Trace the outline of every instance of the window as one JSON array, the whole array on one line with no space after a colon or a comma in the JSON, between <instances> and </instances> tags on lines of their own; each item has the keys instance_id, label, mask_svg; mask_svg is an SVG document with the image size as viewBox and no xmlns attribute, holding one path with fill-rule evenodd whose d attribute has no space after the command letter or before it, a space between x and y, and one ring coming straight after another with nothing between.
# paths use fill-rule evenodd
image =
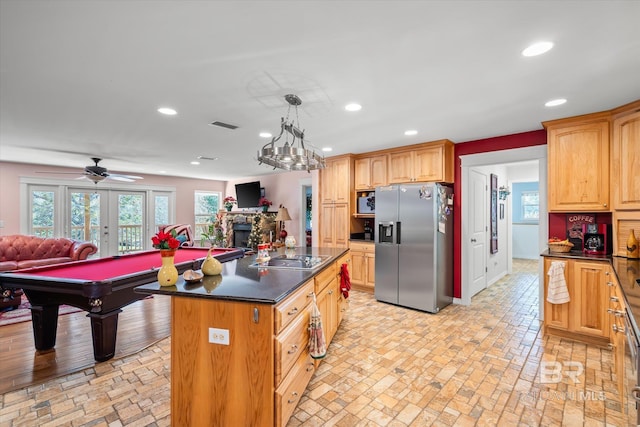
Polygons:
<instances>
[{"instance_id":1,"label":"window","mask_svg":"<svg viewBox=\"0 0 640 427\"><path fill-rule=\"evenodd\" d=\"M55 215L55 192L47 190L40 190L34 188L31 192L31 196L30 200L31 204L30 215L30 234L45 238L54 237Z\"/></svg>"},{"instance_id":2,"label":"window","mask_svg":"<svg viewBox=\"0 0 640 427\"><path fill-rule=\"evenodd\" d=\"M221 192L201 192L195 191L195 204L194 209L195 215L194 240L201 240L202 236L202 233L208 231L208 225L214 222L217 213L221 206Z\"/></svg>"},{"instance_id":3,"label":"window","mask_svg":"<svg viewBox=\"0 0 640 427\"><path fill-rule=\"evenodd\" d=\"M539 221L539 191L523 191L521 194L522 220Z\"/></svg>"}]
</instances>

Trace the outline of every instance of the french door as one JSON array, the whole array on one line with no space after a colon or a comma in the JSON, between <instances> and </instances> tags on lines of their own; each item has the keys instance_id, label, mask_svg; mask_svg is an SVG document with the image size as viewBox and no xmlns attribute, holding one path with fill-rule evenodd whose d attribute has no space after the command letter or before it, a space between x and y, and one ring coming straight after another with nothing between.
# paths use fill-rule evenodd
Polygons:
<instances>
[{"instance_id":1,"label":"french door","mask_svg":"<svg viewBox=\"0 0 640 427\"><path fill-rule=\"evenodd\" d=\"M102 190L78 188L68 188L68 234L70 238L92 242L98 246L98 253L94 257L102 257L144 250L148 239L146 235L146 193L142 191Z\"/></svg>"}]
</instances>

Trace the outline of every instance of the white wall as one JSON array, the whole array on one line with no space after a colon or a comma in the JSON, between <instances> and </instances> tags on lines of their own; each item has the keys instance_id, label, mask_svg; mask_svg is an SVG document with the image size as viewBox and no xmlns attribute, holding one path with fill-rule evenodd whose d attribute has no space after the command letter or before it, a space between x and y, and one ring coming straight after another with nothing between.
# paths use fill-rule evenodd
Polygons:
<instances>
[{"instance_id":1,"label":"white wall","mask_svg":"<svg viewBox=\"0 0 640 427\"><path fill-rule=\"evenodd\" d=\"M317 196L318 180L319 174L317 170L310 173L305 171L298 171L288 172L284 172L267 175L248 177L227 182L224 196L231 196L236 197L235 190L235 184L256 181L260 181L261 187L265 188L265 197L273 203L269 211L277 212L279 206L282 205L287 208L292 220L286 222L285 227L289 234L295 237L299 245L304 245L305 237L305 233L301 227L304 212L302 208L307 203L300 188L304 185L312 185L313 189L313 218L317 220ZM313 241L318 243L317 231L317 227L314 220L313 228L314 232Z\"/></svg>"},{"instance_id":2,"label":"white wall","mask_svg":"<svg viewBox=\"0 0 640 427\"><path fill-rule=\"evenodd\" d=\"M512 248L512 257L523 259L538 259L540 255L538 242L539 224L512 224L512 236L511 240ZM514 183L521 182L539 182L537 162L527 162L525 163L518 163L507 165L507 174L509 182L509 187L512 188ZM512 207L512 200L508 198L508 205Z\"/></svg>"}]
</instances>

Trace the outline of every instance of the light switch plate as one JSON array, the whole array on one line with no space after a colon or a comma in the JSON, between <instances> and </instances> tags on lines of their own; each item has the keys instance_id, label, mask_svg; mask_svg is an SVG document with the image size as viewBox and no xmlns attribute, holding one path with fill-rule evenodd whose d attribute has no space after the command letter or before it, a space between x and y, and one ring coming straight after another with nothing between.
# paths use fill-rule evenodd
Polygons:
<instances>
[{"instance_id":1,"label":"light switch plate","mask_svg":"<svg viewBox=\"0 0 640 427\"><path fill-rule=\"evenodd\" d=\"M214 344L229 345L229 330L225 329L209 328L209 342Z\"/></svg>"}]
</instances>

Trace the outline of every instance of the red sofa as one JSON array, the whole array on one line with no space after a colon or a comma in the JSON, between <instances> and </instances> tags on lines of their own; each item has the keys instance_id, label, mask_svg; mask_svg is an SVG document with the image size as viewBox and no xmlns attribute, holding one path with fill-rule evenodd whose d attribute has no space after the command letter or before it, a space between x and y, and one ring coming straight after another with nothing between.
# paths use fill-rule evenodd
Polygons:
<instances>
[{"instance_id":1,"label":"red sofa","mask_svg":"<svg viewBox=\"0 0 640 427\"><path fill-rule=\"evenodd\" d=\"M0 272L46 265L62 263L86 259L97 252L97 246L92 243L77 241L65 238L44 238L26 235L0 236ZM20 304L21 291L13 291L3 288L0 298L0 310L9 307L14 308Z\"/></svg>"}]
</instances>

